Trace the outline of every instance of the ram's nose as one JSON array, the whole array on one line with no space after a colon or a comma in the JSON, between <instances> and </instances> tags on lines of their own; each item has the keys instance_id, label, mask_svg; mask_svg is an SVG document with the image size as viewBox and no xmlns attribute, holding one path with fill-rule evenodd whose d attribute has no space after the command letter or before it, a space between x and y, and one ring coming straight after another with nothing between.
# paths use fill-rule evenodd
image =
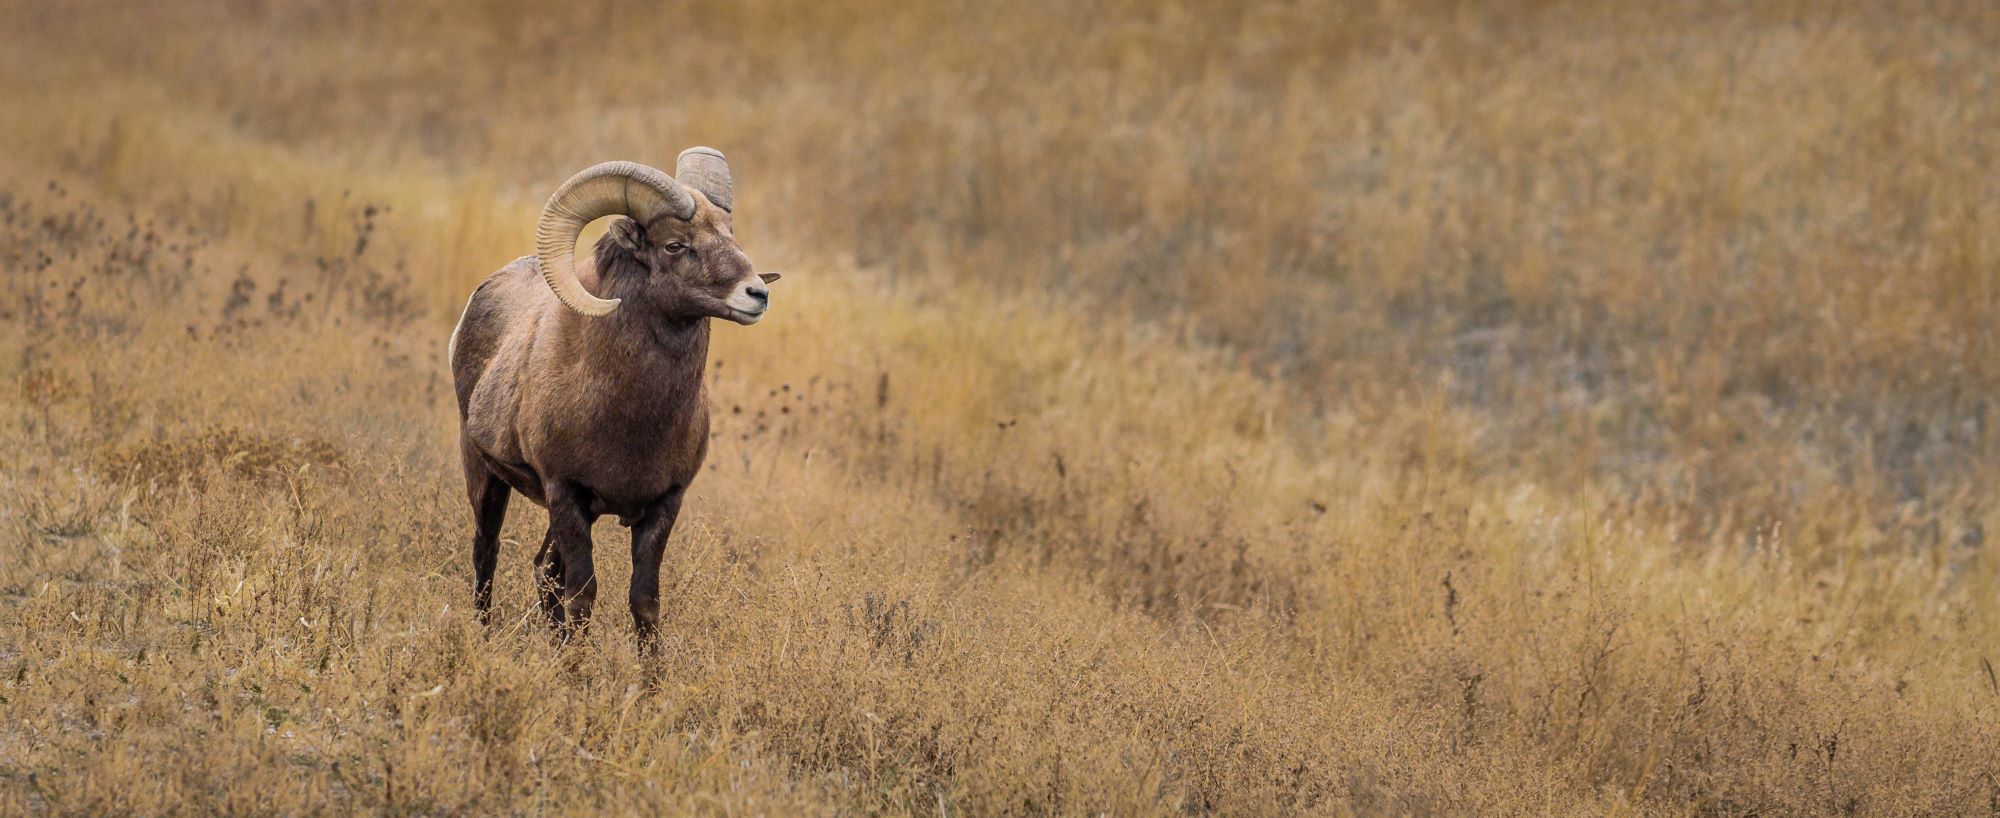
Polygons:
<instances>
[{"instance_id":1,"label":"ram's nose","mask_svg":"<svg viewBox=\"0 0 2000 818\"><path fill-rule=\"evenodd\" d=\"M752 285L745 290L746 294L760 304L768 307L769 301L769 292L767 288L761 285Z\"/></svg>"}]
</instances>

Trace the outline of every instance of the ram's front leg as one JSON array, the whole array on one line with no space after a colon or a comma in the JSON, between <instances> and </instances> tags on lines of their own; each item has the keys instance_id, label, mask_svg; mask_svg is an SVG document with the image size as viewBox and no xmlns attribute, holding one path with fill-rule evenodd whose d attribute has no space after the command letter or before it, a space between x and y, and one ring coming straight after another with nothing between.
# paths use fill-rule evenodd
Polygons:
<instances>
[{"instance_id":1,"label":"ram's front leg","mask_svg":"<svg viewBox=\"0 0 2000 818\"><path fill-rule=\"evenodd\" d=\"M588 491L568 484L551 485L548 498L550 525L548 541L544 546L558 562L556 566L557 576L547 578L559 582L559 595L550 611L552 621L565 638L580 636L587 630L597 588L592 559L591 526L595 518L589 511Z\"/></svg>"},{"instance_id":2,"label":"ram's front leg","mask_svg":"<svg viewBox=\"0 0 2000 818\"><path fill-rule=\"evenodd\" d=\"M685 488L676 487L656 503L653 507L632 529L632 574L628 599L633 617L638 641L642 650L650 651L656 648L657 639L656 632L660 616L659 593L659 574L664 549L669 539L681 506Z\"/></svg>"}]
</instances>

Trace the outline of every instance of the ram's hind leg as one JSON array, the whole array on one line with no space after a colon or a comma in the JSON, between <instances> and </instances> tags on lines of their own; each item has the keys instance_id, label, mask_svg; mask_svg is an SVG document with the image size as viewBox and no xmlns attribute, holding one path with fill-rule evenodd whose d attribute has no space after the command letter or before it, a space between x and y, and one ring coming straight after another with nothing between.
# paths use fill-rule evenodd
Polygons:
<instances>
[{"instance_id":1,"label":"ram's hind leg","mask_svg":"<svg viewBox=\"0 0 2000 818\"><path fill-rule=\"evenodd\" d=\"M539 602L552 627L561 630L567 616L561 599L565 573L560 551L555 544L555 533L552 526L545 536L535 559L536 584Z\"/></svg>"},{"instance_id":2,"label":"ram's hind leg","mask_svg":"<svg viewBox=\"0 0 2000 818\"><path fill-rule=\"evenodd\" d=\"M474 606L481 624L489 622L492 594L492 586L497 564L500 533L504 523L511 493L510 487L484 467L468 444L465 452L467 488L475 519L475 530L472 543L472 558L474 573Z\"/></svg>"}]
</instances>

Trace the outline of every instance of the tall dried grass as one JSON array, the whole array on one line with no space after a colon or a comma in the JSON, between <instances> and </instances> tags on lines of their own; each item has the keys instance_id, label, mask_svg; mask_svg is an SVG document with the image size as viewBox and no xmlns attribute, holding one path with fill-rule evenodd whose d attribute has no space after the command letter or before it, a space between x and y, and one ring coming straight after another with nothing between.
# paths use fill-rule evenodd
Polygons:
<instances>
[{"instance_id":1,"label":"tall dried grass","mask_svg":"<svg viewBox=\"0 0 2000 818\"><path fill-rule=\"evenodd\" d=\"M1995 513L1995 183L1997 19L1980 4L1297 4L1248 9L1130 3L581 5L198 2L143 8L92 1L0 9L9 128L0 137L0 446L0 807L11 813L922 813L1962 814L2000 810L2000 573L1984 534ZM525 249L538 198L568 171L612 155L662 163L696 141L724 147L738 166L742 238L764 268L787 270L770 322L717 332L717 440L668 562L664 656L642 661L615 615L582 647L553 646L529 609L527 555L543 517L517 503L499 579L503 626L474 625L442 339L472 284ZM621 530L598 529L609 588L622 584Z\"/></svg>"}]
</instances>

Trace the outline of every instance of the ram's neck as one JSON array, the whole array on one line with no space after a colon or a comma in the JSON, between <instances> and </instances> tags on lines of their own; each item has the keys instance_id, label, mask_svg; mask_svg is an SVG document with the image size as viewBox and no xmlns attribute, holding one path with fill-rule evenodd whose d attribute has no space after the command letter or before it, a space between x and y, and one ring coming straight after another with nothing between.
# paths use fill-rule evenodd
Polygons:
<instances>
[{"instance_id":1,"label":"ram's neck","mask_svg":"<svg viewBox=\"0 0 2000 818\"><path fill-rule=\"evenodd\" d=\"M596 374L617 373L615 378L599 378L611 398L645 406L691 405L700 399L710 336L709 320L671 321L622 308L602 318L581 318L573 323L579 362Z\"/></svg>"},{"instance_id":2,"label":"ram's neck","mask_svg":"<svg viewBox=\"0 0 2000 818\"><path fill-rule=\"evenodd\" d=\"M629 412L674 415L695 408L703 397L702 386L709 344L709 319L671 319L637 299L627 298L619 308L601 317L580 316L565 309L550 310L559 325L552 334L557 340L552 351L562 367L572 368L582 377L574 383L591 383L591 402ZM596 293L607 295L594 270L578 270Z\"/></svg>"}]
</instances>

